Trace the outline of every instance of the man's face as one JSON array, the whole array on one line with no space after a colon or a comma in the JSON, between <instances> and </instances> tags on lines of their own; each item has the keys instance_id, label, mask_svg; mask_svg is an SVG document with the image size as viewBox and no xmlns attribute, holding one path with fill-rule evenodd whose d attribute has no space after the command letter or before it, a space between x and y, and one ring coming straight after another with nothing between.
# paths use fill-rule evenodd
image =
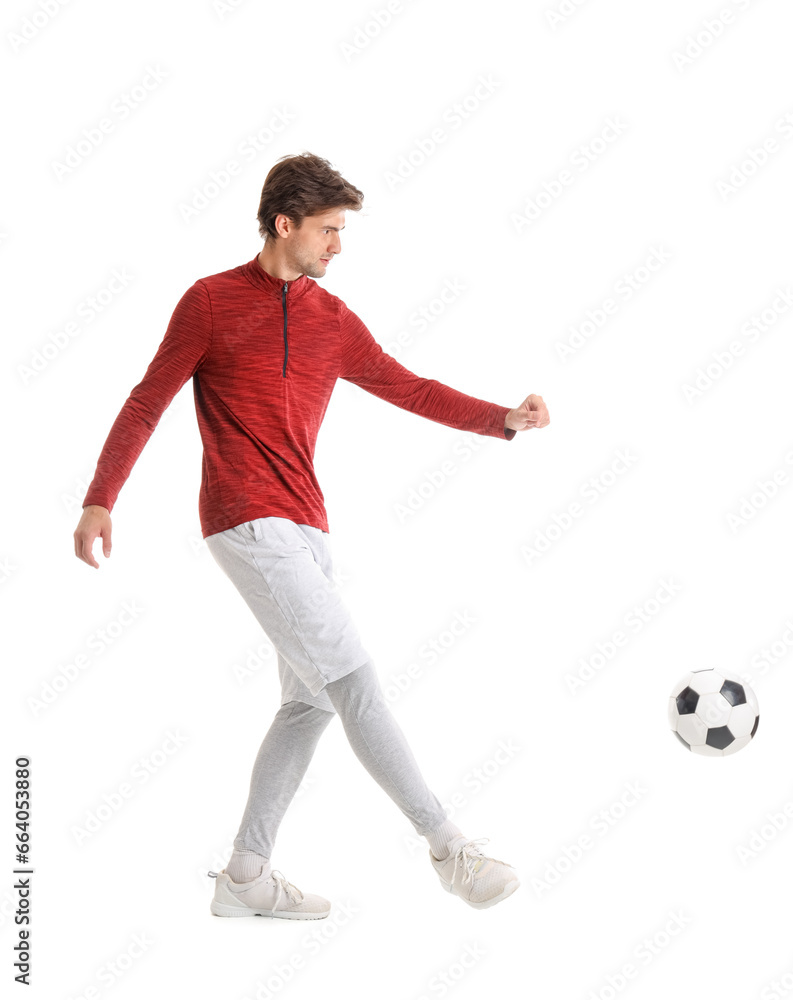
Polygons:
<instances>
[{"instance_id":1,"label":"man's face","mask_svg":"<svg viewBox=\"0 0 793 1000\"><path fill-rule=\"evenodd\" d=\"M282 247L287 263L301 273L313 278L319 278L324 276L330 260L341 251L340 231L345 225L345 210L340 209L305 217L300 228L295 228L290 222L289 233L284 237Z\"/></svg>"}]
</instances>

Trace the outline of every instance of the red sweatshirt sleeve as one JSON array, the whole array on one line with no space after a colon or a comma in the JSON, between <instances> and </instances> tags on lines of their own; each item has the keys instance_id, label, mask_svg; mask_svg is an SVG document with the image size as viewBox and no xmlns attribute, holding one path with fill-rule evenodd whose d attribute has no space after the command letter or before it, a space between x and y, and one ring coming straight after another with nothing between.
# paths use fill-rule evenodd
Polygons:
<instances>
[{"instance_id":1,"label":"red sweatshirt sleeve","mask_svg":"<svg viewBox=\"0 0 793 1000\"><path fill-rule=\"evenodd\" d=\"M97 504L112 510L120 491L145 445L155 429L163 413L176 394L199 367L209 351L212 333L212 317L208 291L200 279L186 291L176 306L163 339L143 378L132 390L113 424L99 457L95 474L82 505Z\"/></svg>"},{"instance_id":2,"label":"red sweatshirt sleeve","mask_svg":"<svg viewBox=\"0 0 793 1000\"><path fill-rule=\"evenodd\" d=\"M363 322L344 303L340 301L340 320L342 344L342 355L340 377L397 406L431 420L457 429L510 440L515 436L516 430L505 428L505 418L509 408L465 394L435 380L420 377L403 366L391 356L384 352Z\"/></svg>"}]
</instances>

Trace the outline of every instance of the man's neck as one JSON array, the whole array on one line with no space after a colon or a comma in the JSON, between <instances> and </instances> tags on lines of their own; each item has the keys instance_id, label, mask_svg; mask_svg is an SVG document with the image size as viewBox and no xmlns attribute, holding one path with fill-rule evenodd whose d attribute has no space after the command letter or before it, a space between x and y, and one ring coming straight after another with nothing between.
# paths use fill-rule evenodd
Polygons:
<instances>
[{"instance_id":1,"label":"man's neck","mask_svg":"<svg viewBox=\"0 0 793 1000\"><path fill-rule=\"evenodd\" d=\"M276 278L287 281L295 280L300 277L302 272L296 273L293 267L286 263L277 255L273 253L268 253L266 247L258 255L258 263L267 273Z\"/></svg>"}]
</instances>

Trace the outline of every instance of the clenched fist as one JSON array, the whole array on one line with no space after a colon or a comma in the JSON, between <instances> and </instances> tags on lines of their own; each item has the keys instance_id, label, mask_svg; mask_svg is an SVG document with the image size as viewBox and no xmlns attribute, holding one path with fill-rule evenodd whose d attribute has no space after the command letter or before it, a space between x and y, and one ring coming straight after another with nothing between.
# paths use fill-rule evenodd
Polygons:
<instances>
[{"instance_id":1,"label":"clenched fist","mask_svg":"<svg viewBox=\"0 0 793 1000\"><path fill-rule=\"evenodd\" d=\"M505 427L516 431L520 431L533 428L541 428L547 426L550 420L547 408L541 396L531 393L518 408L509 410L505 419Z\"/></svg>"}]
</instances>

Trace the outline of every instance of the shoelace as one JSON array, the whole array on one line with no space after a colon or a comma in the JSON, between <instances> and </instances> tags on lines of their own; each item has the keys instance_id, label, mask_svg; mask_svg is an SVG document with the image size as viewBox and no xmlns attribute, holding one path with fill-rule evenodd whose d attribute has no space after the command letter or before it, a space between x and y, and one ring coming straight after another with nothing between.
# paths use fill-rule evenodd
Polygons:
<instances>
[{"instance_id":1,"label":"shoelace","mask_svg":"<svg viewBox=\"0 0 793 1000\"><path fill-rule=\"evenodd\" d=\"M464 873L462 881L463 886L467 881L473 883L473 879L485 861L494 861L501 864L507 863L486 857L476 845L489 843L489 838L482 838L471 840L460 846L455 853L455 864L452 876L452 885L459 865L462 867Z\"/></svg>"},{"instance_id":2,"label":"shoelace","mask_svg":"<svg viewBox=\"0 0 793 1000\"><path fill-rule=\"evenodd\" d=\"M281 872L277 870L272 870L270 877L274 879L278 886L278 891L275 902L272 908L275 911L281 898L282 894L286 894L287 898L293 902L298 904L303 901L303 896L302 892L285 878Z\"/></svg>"}]
</instances>

